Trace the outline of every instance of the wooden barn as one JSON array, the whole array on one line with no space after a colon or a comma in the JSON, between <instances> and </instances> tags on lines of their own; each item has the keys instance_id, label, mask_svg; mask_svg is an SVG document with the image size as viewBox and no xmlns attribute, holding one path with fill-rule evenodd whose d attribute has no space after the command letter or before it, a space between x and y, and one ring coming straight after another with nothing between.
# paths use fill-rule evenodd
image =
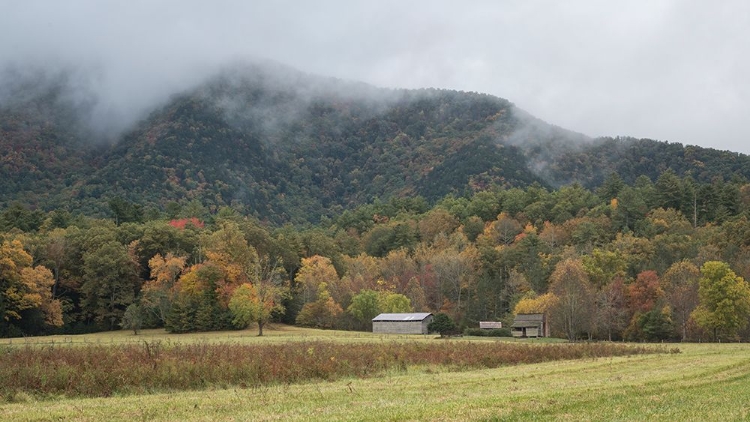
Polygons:
<instances>
[{"instance_id":1,"label":"wooden barn","mask_svg":"<svg viewBox=\"0 0 750 422\"><path fill-rule=\"evenodd\" d=\"M480 321L479 324L479 328L485 330L502 329L502 322L496 321Z\"/></svg>"},{"instance_id":2,"label":"wooden barn","mask_svg":"<svg viewBox=\"0 0 750 422\"><path fill-rule=\"evenodd\" d=\"M511 327L511 332L513 337L518 337L522 338L531 337L550 337L550 331L545 314L517 314Z\"/></svg>"},{"instance_id":3,"label":"wooden barn","mask_svg":"<svg viewBox=\"0 0 750 422\"><path fill-rule=\"evenodd\" d=\"M373 333L394 334L428 334L428 326L433 318L433 314L429 313L383 313L372 319L373 327Z\"/></svg>"}]
</instances>

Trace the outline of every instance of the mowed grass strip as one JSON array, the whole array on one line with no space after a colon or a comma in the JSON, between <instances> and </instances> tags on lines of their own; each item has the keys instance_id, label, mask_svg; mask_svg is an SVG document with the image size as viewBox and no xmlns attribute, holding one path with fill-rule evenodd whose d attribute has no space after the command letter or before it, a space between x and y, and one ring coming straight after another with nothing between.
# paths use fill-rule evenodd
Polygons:
<instances>
[{"instance_id":1,"label":"mowed grass strip","mask_svg":"<svg viewBox=\"0 0 750 422\"><path fill-rule=\"evenodd\" d=\"M701 345L680 345L683 353L556 361L456 372L449 372L428 368L420 368L403 373L391 372L375 378L358 378L245 388L238 388L96 398L64 399L40 402L30 396L24 397L24 402L0 405L0 412L5 420L66 420L89 421L109 420L198 421L226 420L283 421L342 421L346 420L377 421L439 420L445 421L492 420L565 420L588 421L615 420L658 420L705 421L746 420L750 415L750 408L747 399L750 395L750 345L705 344Z\"/></svg>"},{"instance_id":2,"label":"mowed grass strip","mask_svg":"<svg viewBox=\"0 0 750 422\"><path fill-rule=\"evenodd\" d=\"M342 343L318 341L271 344L201 343L180 344L158 341L145 341L139 344L97 345L74 347L50 345L0 348L0 396L12 399L20 393L41 397L60 395L75 397L89 397L234 387L244 388L356 377L363 378L390 372L403 372L415 367L434 367L438 370L474 369L550 361L608 357L668 352L668 348L605 343L577 344L529 344L463 341Z\"/></svg>"}]
</instances>

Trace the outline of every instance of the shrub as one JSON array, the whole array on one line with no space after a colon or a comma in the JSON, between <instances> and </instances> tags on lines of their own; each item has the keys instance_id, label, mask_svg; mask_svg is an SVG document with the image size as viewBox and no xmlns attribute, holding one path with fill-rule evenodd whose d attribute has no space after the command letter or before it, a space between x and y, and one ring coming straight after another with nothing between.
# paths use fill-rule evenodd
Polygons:
<instances>
[{"instance_id":1,"label":"shrub","mask_svg":"<svg viewBox=\"0 0 750 422\"><path fill-rule=\"evenodd\" d=\"M478 328L466 328L464 331L464 335L469 336L486 336L488 335L487 330L485 330Z\"/></svg>"},{"instance_id":2,"label":"shrub","mask_svg":"<svg viewBox=\"0 0 750 422\"><path fill-rule=\"evenodd\" d=\"M468 328L464 330L464 335L470 336L493 337L511 337L512 335L510 330L506 328L493 329L487 330L488 329L472 328Z\"/></svg>"},{"instance_id":3,"label":"shrub","mask_svg":"<svg viewBox=\"0 0 750 422\"><path fill-rule=\"evenodd\" d=\"M487 331L485 335L491 337L511 337L512 335L510 329L506 328L499 328L497 329L492 329Z\"/></svg>"}]
</instances>

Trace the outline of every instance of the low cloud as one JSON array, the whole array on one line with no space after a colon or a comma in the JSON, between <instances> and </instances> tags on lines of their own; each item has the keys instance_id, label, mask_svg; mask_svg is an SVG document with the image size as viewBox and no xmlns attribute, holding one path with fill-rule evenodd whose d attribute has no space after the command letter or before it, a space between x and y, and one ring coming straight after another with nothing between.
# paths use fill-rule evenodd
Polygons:
<instances>
[{"instance_id":1,"label":"low cloud","mask_svg":"<svg viewBox=\"0 0 750 422\"><path fill-rule=\"evenodd\" d=\"M606 3L590 0L573 1L505 2L480 1L467 4L443 1L353 3L341 0L314 2L274 1L238 1L202 2L187 0L112 2L76 0L69 2L12 2L5 5L0 21L0 68L23 66L45 69L69 68L81 73L96 101L91 118L103 126L130 124L174 93L190 89L223 66L238 59L267 58L307 72L391 88L442 88L482 92L505 98L547 122L592 136L630 135L750 153L750 129L744 119L750 112L749 49L746 42L750 31L750 3L734 0L713 4L682 1Z\"/></svg>"}]
</instances>

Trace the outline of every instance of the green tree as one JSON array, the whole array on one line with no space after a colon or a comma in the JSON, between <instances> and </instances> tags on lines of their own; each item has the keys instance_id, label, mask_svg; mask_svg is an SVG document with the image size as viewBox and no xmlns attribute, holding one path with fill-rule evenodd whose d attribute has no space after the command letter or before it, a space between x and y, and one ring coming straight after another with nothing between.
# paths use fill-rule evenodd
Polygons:
<instances>
[{"instance_id":1,"label":"green tree","mask_svg":"<svg viewBox=\"0 0 750 422\"><path fill-rule=\"evenodd\" d=\"M141 307L138 303L133 303L128 306L123 315L120 325L123 329L132 329L137 336L143 324L143 311Z\"/></svg>"},{"instance_id":2,"label":"green tree","mask_svg":"<svg viewBox=\"0 0 750 422\"><path fill-rule=\"evenodd\" d=\"M250 323L257 320L261 311L261 305L254 287L250 283L245 283L235 289L229 302L229 308L233 316L233 322L236 327L243 329L248 327Z\"/></svg>"},{"instance_id":3,"label":"green tree","mask_svg":"<svg viewBox=\"0 0 750 422\"><path fill-rule=\"evenodd\" d=\"M670 307L666 306L660 309L655 308L648 312L642 314L638 314L638 318L637 323L639 328L638 332L642 340L651 341L657 341L671 338L674 334L674 325L671 316Z\"/></svg>"},{"instance_id":4,"label":"green tree","mask_svg":"<svg viewBox=\"0 0 750 422\"><path fill-rule=\"evenodd\" d=\"M444 313L439 313L434 316L432 321L428 325L428 332L435 332L439 333L441 337L449 336L457 331L457 327L455 323L452 318L448 315Z\"/></svg>"},{"instance_id":5,"label":"green tree","mask_svg":"<svg viewBox=\"0 0 750 422\"><path fill-rule=\"evenodd\" d=\"M616 172L612 172L603 183L597 190L597 193L600 198L606 201L610 201L612 199L617 197L622 189L625 187L625 184L621 177Z\"/></svg>"},{"instance_id":6,"label":"green tree","mask_svg":"<svg viewBox=\"0 0 750 422\"><path fill-rule=\"evenodd\" d=\"M135 204L124 199L122 197L116 196L110 200L108 204L115 220L115 224L119 226L120 224L128 222L143 222L143 210L141 205Z\"/></svg>"},{"instance_id":7,"label":"green tree","mask_svg":"<svg viewBox=\"0 0 750 422\"><path fill-rule=\"evenodd\" d=\"M662 208L669 209L680 210L681 208L683 196L681 181L670 168L659 176L654 186L656 195L657 206Z\"/></svg>"},{"instance_id":8,"label":"green tree","mask_svg":"<svg viewBox=\"0 0 750 422\"><path fill-rule=\"evenodd\" d=\"M381 292L380 294L379 301L380 311L386 313L407 313L412 312L413 309L409 298L403 294L387 292Z\"/></svg>"},{"instance_id":9,"label":"green tree","mask_svg":"<svg viewBox=\"0 0 750 422\"><path fill-rule=\"evenodd\" d=\"M646 215L648 208L646 200L643 196L641 191L628 187L624 187L620 192L615 203L613 202L614 208L612 216L612 220L616 227L622 230L634 230L636 223L643 219Z\"/></svg>"},{"instance_id":10,"label":"green tree","mask_svg":"<svg viewBox=\"0 0 750 422\"><path fill-rule=\"evenodd\" d=\"M717 261L708 261L701 268L701 277L699 281L699 295L700 303L692 314L699 326L713 333L714 340L721 338L730 339L736 338L738 331L747 325L750 314L750 287L744 279L736 275L726 263Z\"/></svg>"},{"instance_id":11,"label":"green tree","mask_svg":"<svg viewBox=\"0 0 750 422\"><path fill-rule=\"evenodd\" d=\"M591 254L582 257L582 263L592 284L600 288L608 284L613 280L615 276L624 275L627 267L627 263L619 251L607 251L596 247Z\"/></svg>"},{"instance_id":12,"label":"green tree","mask_svg":"<svg viewBox=\"0 0 750 422\"><path fill-rule=\"evenodd\" d=\"M84 295L84 308L97 322L104 323L111 330L117 326L124 313L125 309L134 301L138 281L137 276L136 265L125 246L115 241L110 241L95 249L88 251L84 256L84 281L81 289Z\"/></svg>"},{"instance_id":13,"label":"green tree","mask_svg":"<svg viewBox=\"0 0 750 422\"><path fill-rule=\"evenodd\" d=\"M370 325L372 319L382 312L380 305L380 296L378 292L371 290L363 290L352 298L352 302L347 309L350 314L365 327Z\"/></svg>"},{"instance_id":14,"label":"green tree","mask_svg":"<svg viewBox=\"0 0 750 422\"><path fill-rule=\"evenodd\" d=\"M0 229L3 229L7 231L16 228L26 233L38 230L44 221L44 214L38 210L30 210L19 202L12 202L0 215Z\"/></svg>"}]
</instances>

